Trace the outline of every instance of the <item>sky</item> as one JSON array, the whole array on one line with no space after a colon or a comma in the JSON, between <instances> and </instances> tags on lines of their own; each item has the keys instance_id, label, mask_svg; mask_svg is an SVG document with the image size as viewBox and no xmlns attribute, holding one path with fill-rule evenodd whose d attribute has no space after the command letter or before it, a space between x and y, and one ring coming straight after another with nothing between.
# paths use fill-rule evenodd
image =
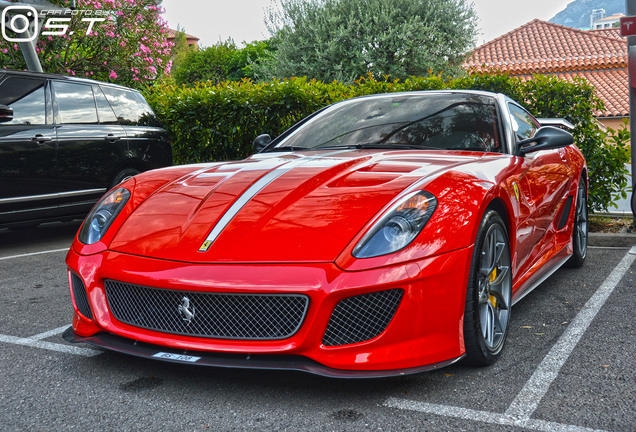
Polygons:
<instances>
[{"instance_id":1,"label":"sky","mask_svg":"<svg viewBox=\"0 0 636 432\"><path fill-rule=\"evenodd\" d=\"M200 46L206 47L231 38L239 45L245 41L249 42L268 38L265 22L266 9L276 4L275 0L163 0L163 5L166 10L164 16L170 27L176 29L178 25L189 34L200 38ZM572 0L472 0L479 19L480 34L476 45L480 45L506 33L536 18L547 21L567 6Z\"/></svg>"}]
</instances>

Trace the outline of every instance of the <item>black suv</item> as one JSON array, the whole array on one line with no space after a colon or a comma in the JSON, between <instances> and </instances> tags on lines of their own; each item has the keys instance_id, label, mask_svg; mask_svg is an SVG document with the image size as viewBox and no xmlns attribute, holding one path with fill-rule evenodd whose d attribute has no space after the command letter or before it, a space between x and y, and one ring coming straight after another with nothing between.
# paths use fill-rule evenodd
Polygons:
<instances>
[{"instance_id":1,"label":"black suv","mask_svg":"<svg viewBox=\"0 0 636 432\"><path fill-rule=\"evenodd\" d=\"M125 178L146 170L170 165L172 161L172 149L167 132L160 125L150 107L139 92L125 87L90 80L23 71L0 71L0 226L34 225L44 221L73 219L83 217L104 193Z\"/></svg>"}]
</instances>

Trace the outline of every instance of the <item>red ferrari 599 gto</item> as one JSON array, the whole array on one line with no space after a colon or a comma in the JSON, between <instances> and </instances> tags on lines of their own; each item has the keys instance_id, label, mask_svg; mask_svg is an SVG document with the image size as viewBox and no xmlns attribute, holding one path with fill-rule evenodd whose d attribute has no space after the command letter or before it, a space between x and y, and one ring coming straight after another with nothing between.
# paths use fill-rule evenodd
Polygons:
<instances>
[{"instance_id":1,"label":"red ferrari 599 gto","mask_svg":"<svg viewBox=\"0 0 636 432\"><path fill-rule=\"evenodd\" d=\"M419 372L447 365L463 358L475 365L489 365L501 354L510 321L511 306L562 265L581 266L587 251L587 170L585 160L559 119L537 120L517 103L503 95L476 91L438 91L374 95L340 102L318 111L273 140L263 134L254 141L257 153L243 161L177 166L143 173L121 183L103 197L86 218L66 258L75 314L64 339L74 342L88 342L107 349L160 360L215 366L291 369L338 377L374 377Z\"/></svg>"}]
</instances>

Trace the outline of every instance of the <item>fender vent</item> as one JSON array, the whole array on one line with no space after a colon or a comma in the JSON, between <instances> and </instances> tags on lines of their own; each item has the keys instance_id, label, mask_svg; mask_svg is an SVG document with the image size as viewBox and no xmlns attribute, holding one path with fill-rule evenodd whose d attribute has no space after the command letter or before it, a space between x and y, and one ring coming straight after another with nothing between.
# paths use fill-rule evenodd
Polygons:
<instances>
[{"instance_id":1,"label":"fender vent","mask_svg":"<svg viewBox=\"0 0 636 432\"><path fill-rule=\"evenodd\" d=\"M392 289L349 297L340 301L334 309L323 339L323 345L328 346L346 345L361 342L375 338L384 331L392 319L399 305L403 295L403 289Z\"/></svg>"}]
</instances>

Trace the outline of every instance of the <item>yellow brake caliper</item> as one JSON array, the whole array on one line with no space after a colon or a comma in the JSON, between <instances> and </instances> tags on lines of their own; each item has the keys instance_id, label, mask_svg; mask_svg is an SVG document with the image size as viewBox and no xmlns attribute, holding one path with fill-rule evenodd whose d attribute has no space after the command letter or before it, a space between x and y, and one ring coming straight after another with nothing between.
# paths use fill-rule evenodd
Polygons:
<instances>
[{"instance_id":1,"label":"yellow brake caliper","mask_svg":"<svg viewBox=\"0 0 636 432\"><path fill-rule=\"evenodd\" d=\"M497 268L494 268L489 278L490 282L491 283L495 281L497 277ZM494 307L496 308L497 303L496 299L494 295L490 294L489 299L489 300L493 306Z\"/></svg>"}]
</instances>

